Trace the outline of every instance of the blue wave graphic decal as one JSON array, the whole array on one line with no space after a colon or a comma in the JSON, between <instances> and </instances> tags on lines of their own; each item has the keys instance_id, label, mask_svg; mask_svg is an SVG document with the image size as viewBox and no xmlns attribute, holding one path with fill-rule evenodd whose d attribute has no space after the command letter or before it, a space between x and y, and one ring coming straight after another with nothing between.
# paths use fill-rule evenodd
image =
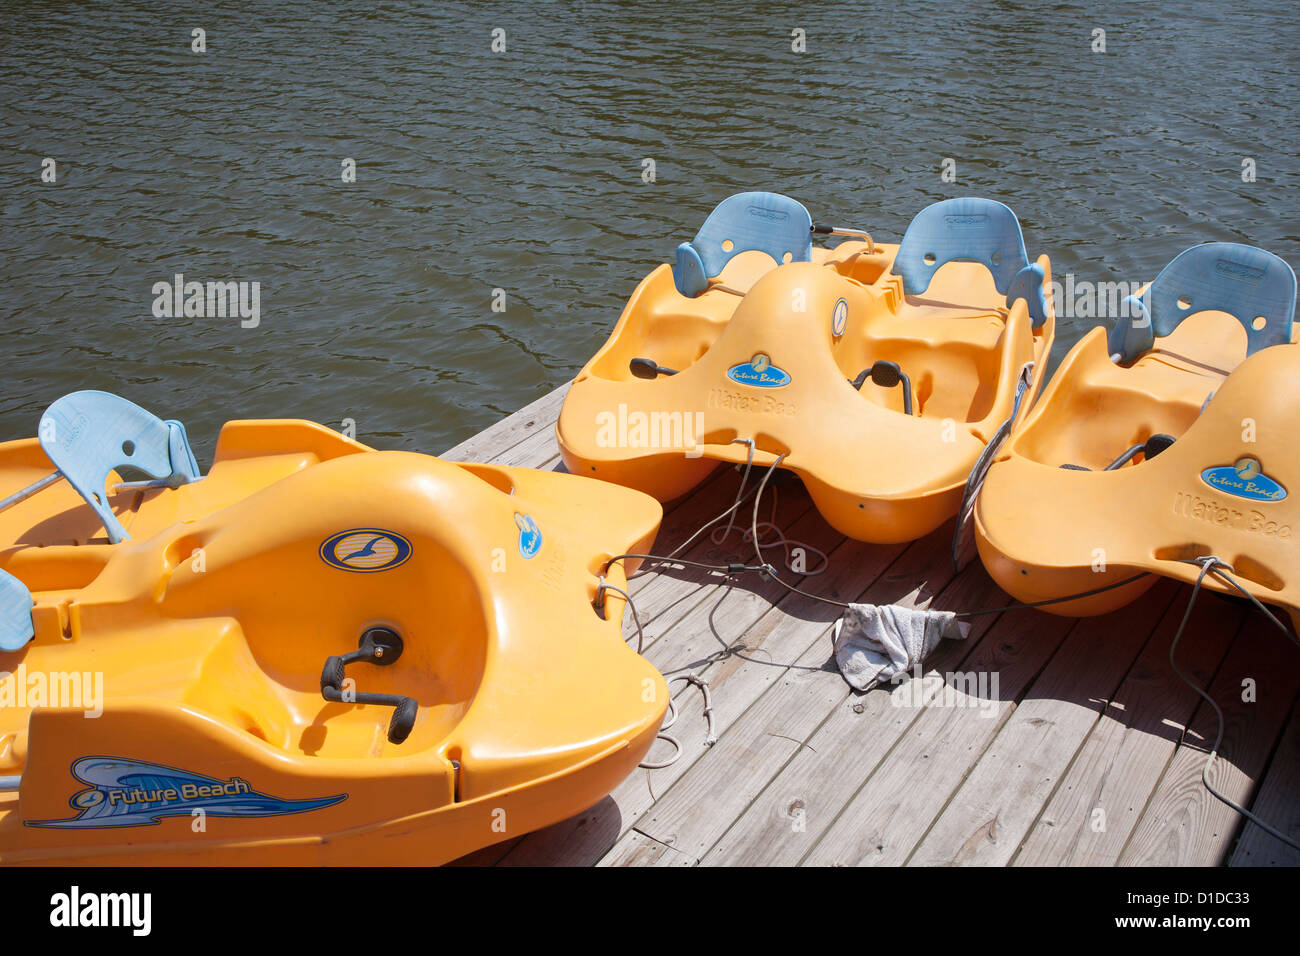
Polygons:
<instances>
[{"instance_id":1,"label":"blue wave graphic decal","mask_svg":"<svg viewBox=\"0 0 1300 956\"><path fill-rule=\"evenodd\" d=\"M56 828L99 828L156 825L165 817L189 816L196 808L215 816L252 818L301 813L334 805L347 798L347 793L316 799L289 800L258 793L243 778L235 777L223 780L161 765L123 758L100 756L79 758L71 767L72 775L89 786L70 797L69 804L80 813L72 818L41 821L25 821L26 826Z\"/></svg>"}]
</instances>

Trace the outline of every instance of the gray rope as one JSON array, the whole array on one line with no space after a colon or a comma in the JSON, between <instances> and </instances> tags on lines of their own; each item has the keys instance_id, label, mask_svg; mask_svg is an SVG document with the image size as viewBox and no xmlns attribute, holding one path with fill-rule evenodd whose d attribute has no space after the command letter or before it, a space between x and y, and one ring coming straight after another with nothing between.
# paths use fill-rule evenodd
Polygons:
<instances>
[{"instance_id":1,"label":"gray rope","mask_svg":"<svg viewBox=\"0 0 1300 956\"><path fill-rule=\"evenodd\" d=\"M829 558L826 552L808 542L787 537L784 531L776 521L776 515L779 497L778 490L774 488L771 503L771 509L768 521L753 523L752 529L744 530L729 523L726 529L715 528L709 539L716 545L720 545L732 531L741 532L741 545L745 544L761 529L764 534L770 531L775 534L775 538L761 543L766 547L780 547L784 549L786 568L793 573L811 577L825 572L829 565ZM814 568L798 568L791 564L791 557L795 551L802 551L805 555L811 553L820 558ZM756 506L761 498L756 498L755 502ZM762 567L752 569L762 571Z\"/></svg>"},{"instance_id":2,"label":"gray rope","mask_svg":"<svg viewBox=\"0 0 1300 956\"><path fill-rule=\"evenodd\" d=\"M644 636L642 627L633 602L628 592L614 585L608 583L603 576L599 576L598 601L603 602L603 593L607 590L613 591L624 597L626 605L631 611L636 629L637 637L637 654L643 653L644 644Z\"/></svg>"},{"instance_id":3,"label":"gray rope","mask_svg":"<svg viewBox=\"0 0 1300 956\"><path fill-rule=\"evenodd\" d=\"M758 562L763 568L766 575L791 592L828 604L848 609L850 604L810 593L784 581L779 575L776 570L763 556L761 543L757 534L758 520L758 508L765 488L771 476L789 453L782 453L775 460L765 473L759 484L751 517L751 536Z\"/></svg>"},{"instance_id":4,"label":"gray rope","mask_svg":"<svg viewBox=\"0 0 1300 956\"><path fill-rule=\"evenodd\" d=\"M1217 730L1214 743L1203 767L1201 778L1205 789L1223 803L1280 841L1300 851L1300 844L1265 822L1248 810L1217 790L1209 781L1209 773L1216 759L1225 731L1225 718L1219 704L1177 667L1175 651L1188 623L1206 575L1210 573L1223 582L1230 585L1247 598L1294 643L1298 643L1288 628L1267 609L1259 600L1232 577L1233 568L1216 556L1211 555L1182 561L1200 566L1201 570L1197 577L1186 609L1170 648L1169 661L1176 674L1214 710L1217 720Z\"/></svg>"},{"instance_id":5,"label":"gray rope","mask_svg":"<svg viewBox=\"0 0 1300 956\"><path fill-rule=\"evenodd\" d=\"M1016 392L1010 416L997 429L976 460L967 478L957 516L951 546L950 556L955 571L960 572L963 566L961 560L965 545L965 532L969 522L972 518L976 499L994 459L1008 438L1021 406L1021 402L1032 381L1034 362L1030 361L1023 366L1017 380Z\"/></svg>"},{"instance_id":6,"label":"gray rope","mask_svg":"<svg viewBox=\"0 0 1300 956\"><path fill-rule=\"evenodd\" d=\"M666 718L655 738L667 741L674 747L673 757L658 763L643 762L638 766L644 769L664 769L675 763L681 756L683 749L679 741L666 732L676 721L678 714L670 691ZM675 676L666 682L670 686L675 681L685 681L699 688L703 696L707 730L705 746L710 747L717 741L710 689L707 680L693 674ZM626 591L605 581L602 575L598 593L609 590L622 595L632 615L637 635L637 652L642 653L644 646L644 632L634 602Z\"/></svg>"},{"instance_id":7,"label":"gray rope","mask_svg":"<svg viewBox=\"0 0 1300 956\"><path fill-rule=\"evenodd\" d=\"M656 763L642 762L638 767L649 770L664 769L672 765L681 757L683 750L681 743L673 736L665 732L675 724L678 714L670 692L668 708L668 717L662 725L656 739L667 741L674 747L674 755L666 760ZM705 679L693 674L672 677L667 683L671 686L674 681L685 681L700 689L704 704L704 713L707 723L706 747L712 747L717 741L709 684Z\"/></svg>"}]
</instances>

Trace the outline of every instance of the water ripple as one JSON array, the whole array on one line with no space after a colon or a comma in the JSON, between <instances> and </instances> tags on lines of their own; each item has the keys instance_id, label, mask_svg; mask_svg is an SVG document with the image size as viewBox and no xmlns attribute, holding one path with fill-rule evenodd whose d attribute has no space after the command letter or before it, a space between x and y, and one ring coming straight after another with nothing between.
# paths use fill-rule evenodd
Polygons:
<instances>
[{"instance_id":1,"label":"water ripple","mask_svg":"<svg viewBox=\"0 0 1300 956\"><path fill-rule=\"evenodd\" d=\"M303 416L335 425L354 417L360 438L380 446L437 451L569 378L604 338L636 281L692 233L712 205L733 191L771 188L797 195L820 220L861 227L894 241L926 202L980 192L1007 201L1020 215L1031 252L1049 251L1055 271L1093 280L1146 279L1186 245L1214 238L1255 243L1300 262L1295 196L1299 181L1295 9L1283 1L1233 5L1165 0L1098 13L1083 5L999 1L970 9L937 2L799 6L762 0L728 9L601 0L530 5L261 3L185 16L140 1L40 8L0 22L0 256L0 328L10 381L0 412L0 435L31 435L42 407L74 387L109 388L188 424L201 458L210 455L219 425L229 417ZM237 319L153 318L151 287L179 272L195 279L260 281L262 324L244 330ZM1060 324L1057 357L1091 324L1081 318ZM57 185L38 180L44 156L59 161ZM189 51L192 28L207 30L208 53ZM942 158L958 161L958 183L940 181ZM1107 53L1089 52L1093 28L1107 30ZM491 30L507 30L507 53L490 52ZM808 53L790 51L791 29L806 30ZM341 161L356 159L357 183L340 182ZM641 182L642 159L655 159L657 182ZM1244 157L1257 162L1258 182L1241 181ZM492 311L493 289L506 289L507 311Z\"/></svg>"}]
</instances>

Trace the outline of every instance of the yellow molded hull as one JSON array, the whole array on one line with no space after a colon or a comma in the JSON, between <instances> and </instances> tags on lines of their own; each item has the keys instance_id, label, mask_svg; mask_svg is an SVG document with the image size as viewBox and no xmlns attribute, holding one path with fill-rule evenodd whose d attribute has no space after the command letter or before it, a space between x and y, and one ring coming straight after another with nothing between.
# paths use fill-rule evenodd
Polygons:
<instances>
[{"instance_id":1,"label":"yellow molded hull","mask_svg":"<svg viewBox=\"0 0 1300 956\"><path fill-rule=\"evenodd\" d=\"M315 863L439 863L568 817L598 802L638 763L654 739L669 700L664 679L621 638L622 602L609 592L600 604L599 575L609 556L651 548L662 512L656 500L637 492L568 475L483 465L458 465L403 452L376 452L304 421L227 424L210 475L189 486L118 495L112 503L133 537L111 546L89 509L65 492L45 492L0 517L0 564L33 591L36 639L0 660L21 700L0 708L0 776L22 776L19 790L0 795L0 862L311 864ZM387 737L391 707L323 699L320 676L327 657L356 651L360 634L373 627L392 628L405 642L399 659L385 667L363 661L346 668L357 692L413 697L418 706L414 728L400 744ZM0 444L0 482L19 487L39 464L27 442ZM625 587L622 564L613 565L607 580Z\"/></svg>"},{"instance_id":2,"label":"yellow molded hull","mask_svg":"<svg viewBox=\"0 0 1300 956\"><path fill-rule=\"evenodd\" d=\"M1294 437L1295 410L1300 407L1300 345L1272 345L1244 359L1245 337L1237 320L1220 313L1206 313L1188 320L1128 369L1111 363L1103 329L1094 329L1071 350L1034 410L1018 425L1004 451L990 469L975 509L977 542L984 565L1003 590L1026 602L1055 599L1111 585L1143 572L1192 582L1201 571L1193 559L1213 554L1233 567L1236 579L1260 600L1295 612L1300 600L1300 564L1296 558L1296 535L1300 530L1300 459ZM1147 578L1085 598L1047 606L1043 610L1071 616L1104 613L1129 603L1156 580ZM1141 456L1114 471L1103 470L1120 452L1159 433L1177 440L1150 461ZM1211 576L1204 586L1236 593Z\"/></svg>"},{"instance_id":3,"label":"yellow molded hull","mask_svg":"<svg viewBox=\"0 0 1300 956\"><path fill-rule=\"evenodd\" d=\"M745 462L750 451L738 440L753 439L755 464L767 467L783 454L782 466L799 475L826 520L849 537L876 542L902 542L924 536L956 513L970 468L1001 423L1012 415L1019 378L1026 364L1035 369L1022 409L1034 401L1053 339L1054 318L1033 329L1023 300L1008 308L983 265L956 261L943 267L923 296L904 296L901 280L889 271L898 247L855 242L813 252L813 261L776 265L761 252L740 253L725 267L717 286L691 300L676 292L668 265L653 271L637 288L609 340L576 377L557 422L557 439L569 471L637 488L665 502L698 485L719 462ZM901 389L850 384L860 371L879 360L896 362L911 378L916 414L904 414ZM649 381L634 378L628 364L636 357L648 357L678 373ZM1039 261L1050 281L1050 264L1044 256Z\"/></svg>"}]
</instances>

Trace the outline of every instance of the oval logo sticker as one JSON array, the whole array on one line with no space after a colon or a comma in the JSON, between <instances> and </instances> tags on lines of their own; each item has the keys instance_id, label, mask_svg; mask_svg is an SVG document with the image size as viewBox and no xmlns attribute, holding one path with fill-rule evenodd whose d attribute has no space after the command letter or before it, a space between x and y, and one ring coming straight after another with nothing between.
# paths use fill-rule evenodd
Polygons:
<instances>
[{"instance_id":1,"label":"oval logo sticker","mask_svg":"<svg viewBox=\"0 0 1300 956\"><path fill-rule=\"evenodd\" d=\"M1287 490L1273 479L1264 474L1258 461L1250 457L1243 457L1233 464L1208 468L1201 472L1201 479L1208 485L1222 492L1239 497L1257 501L1279 501L1287 497Z\"/></svg>"},{"instance_id":2,"label":"oval logo sticker","mask_svg":"<svg viewBox=\"0 0 1300 956\"><path fill-rule=\"evenodd\" d=\"M831 329L833 337L838 338L843 335L847 327L848 311L848 304L845 298L839 298L834 307L831 322Z\"/></svg>"},{"instance_id":3,"label":"oval logo sticker","mask_svg":"<svg viewBox=\"0 0 1300 956\"><path fill-rule=\"evenodd\" d=\"M731 380L740 384L759 387L772 388L786 386L791 380L790 375L771 363L770 357L761 352L755 354L749 362L736 365L728 370L727 375Z\"/></svg>"},{"instance_id":4,"label":"oval logo sticker","mask_svg":"<svg viewBox=\"0 0 1300 956\"><path fill-rule=\"evenodd\" d=\"M533 557L539 552L542 542L542 537L539 527L532 517L515 511L514 521L519 531L518 545L521 555L528 560Z\"/></svg>"},{"instance_id":5,"label":"oval logo sticker","mask_svg":"<svg viewBox=\"0 0 1300 956\"><path fill-rule=\"evenodd\" d=\"M372 528L361 528L340 532L327 538L320 547L320 556L324 562L341 570L364 573L386 571L399 566L409 560L412 550L411 541L396 532Z\"/></svg>"}]
</instances>

